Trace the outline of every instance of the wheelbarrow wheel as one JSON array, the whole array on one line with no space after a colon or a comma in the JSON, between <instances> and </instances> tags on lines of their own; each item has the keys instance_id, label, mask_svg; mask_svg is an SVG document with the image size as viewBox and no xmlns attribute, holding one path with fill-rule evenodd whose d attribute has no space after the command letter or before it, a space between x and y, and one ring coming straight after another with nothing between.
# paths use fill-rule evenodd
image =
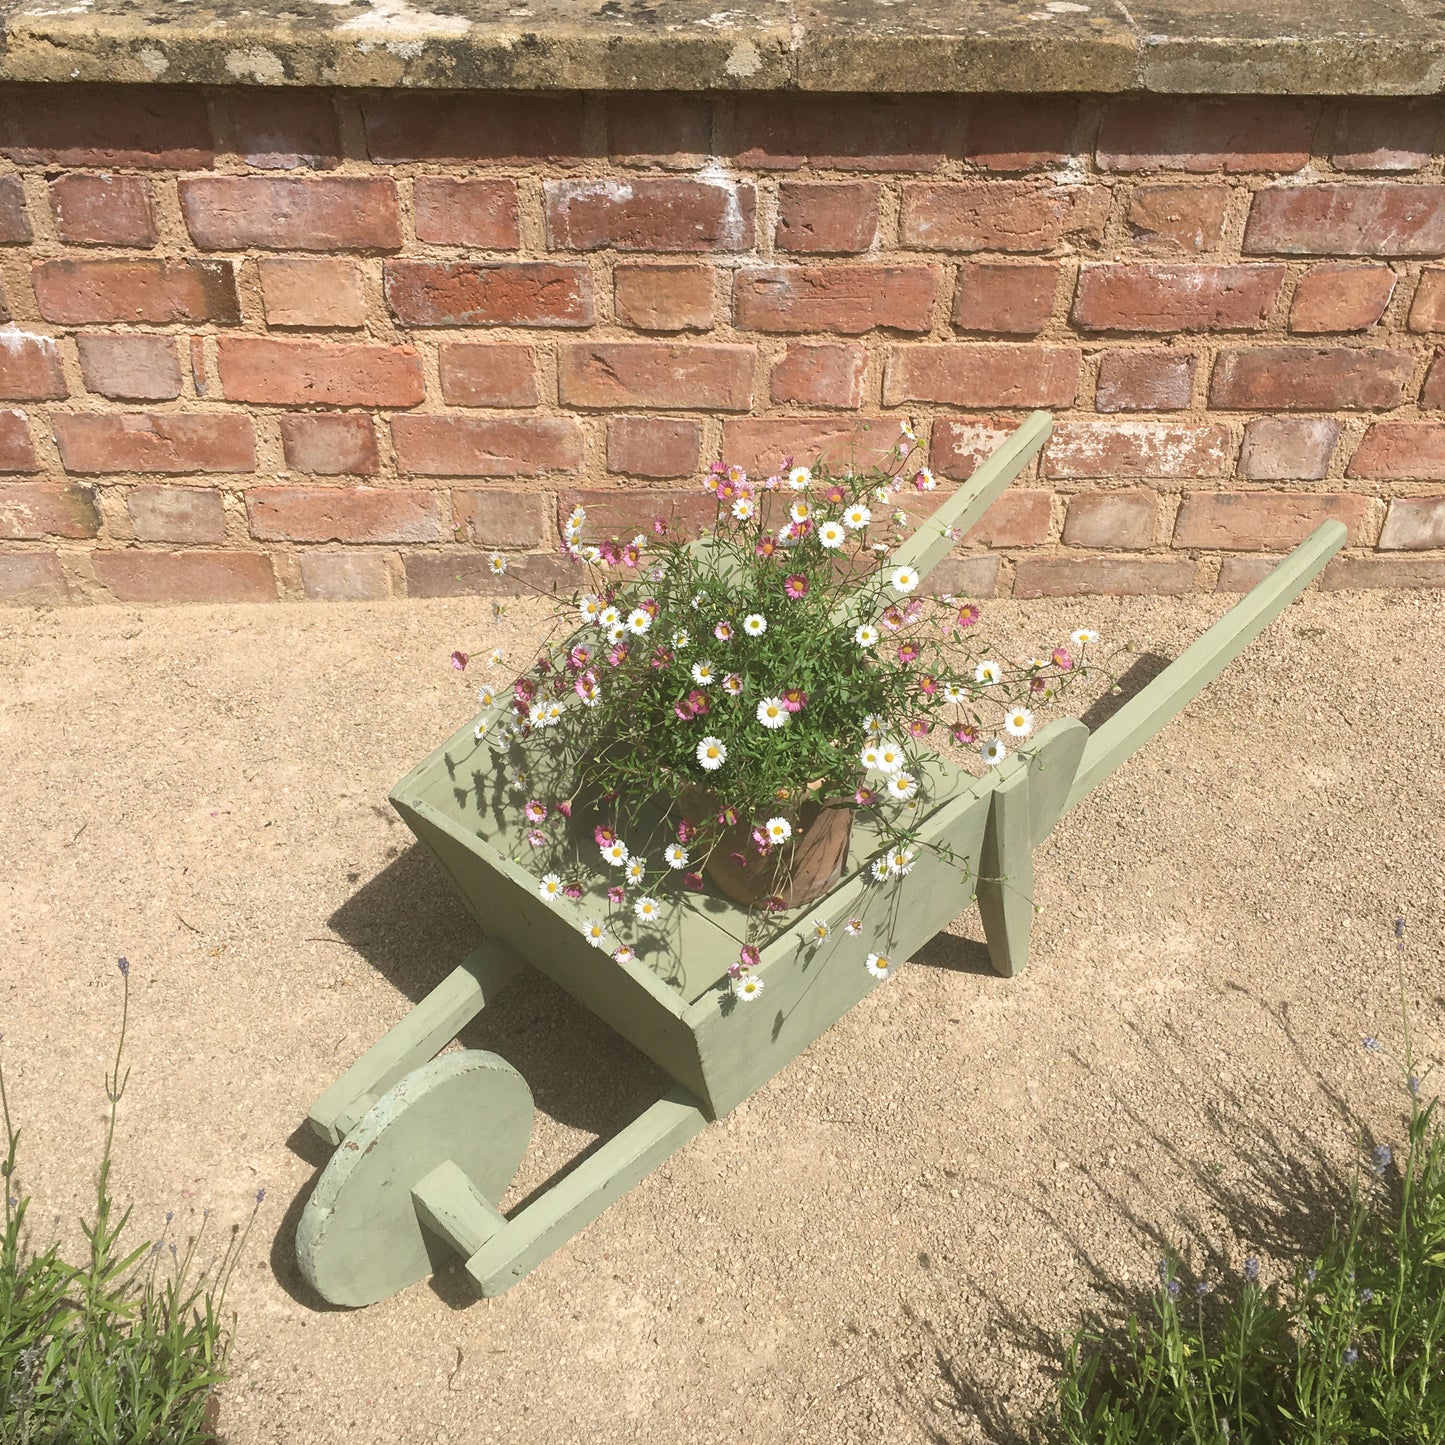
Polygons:
<instances>
[{"instance_id":1,"label":"wheelbarrow wheel","mask_svg":"<svg viewBox=\"0 0 1445 1445\"><path fill-rule=\"evenodd\" d=\"M319 1179L297 1229L297 1253L304 1276L331 1303L359 1306L380 1301L426 1277L455 1255L451 1245L420 1219L412 1190L441 1166L455 1165L491 1207L497 1204L512 1180L530 1139L534 1110L531 1092L519 1073L497 1055L477 1049L447 1053L410 1072L371 1107L340 1144Z\"/></svg>"}]
</instances>

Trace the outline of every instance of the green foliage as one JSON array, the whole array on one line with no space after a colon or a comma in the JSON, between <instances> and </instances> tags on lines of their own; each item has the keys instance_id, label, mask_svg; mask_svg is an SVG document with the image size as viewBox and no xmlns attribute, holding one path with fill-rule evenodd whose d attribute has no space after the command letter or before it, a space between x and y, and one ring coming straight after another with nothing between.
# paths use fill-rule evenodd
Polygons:
<instances>
[{"instance_id":1,"label":"green foliage","mask_svg":"<svg viewBox=\"0 0 1445 1445\"><path fill-rule=\"evenodd\" d=\"M1260 1285L1254 1260L1229 1291L1184 1282L1178 1258L1165 1259L1150 1319L1131 1314L1122 1340L1081 1329L1070 1344L1046 1438L1075 1445L1170 1445L1174 1442L1289 1442L1293 1445L1340 1445L1371 1441L1416 1445L1445 1441L1445 1140L1436 1117L1438 1098L1422 1103L1407 1030L1403 1070L1409 1095L1408 1146L1402 1159L1377 1145L1367 1175L1356 1178L1346 1219L1334 1221L1326 1248L1287 1284Z\"/></svg>"},{"instance_id":2,"label":"green foliage","mask_svg":"<svg viewBox=\"0 0 1445 1445\"><path fill-rule=\"evenodd\" d=\"M3 1070L0 1065L0 1105L7 1141L3 1172L6 1189L4 1234L0 1238L0 1445L187 1445L214 1440L206 1419L209 1392L223 1379L229 1332L223 1317L225 1289L251 1228L235 1231L215 1271L197 1270L196 1257L206 1224L182 1252L167 1238L127 1249L122 1243L131 1210L118 1211L109 1186L117 1107L129 1076L120 1073L128 1008L128 965L122 960L125 995L115 1064L105 1083L110 1107L92 1218L80 1222L89 1249L82 1263L67 1262L54 1242L38 1252L27 1245L25 1222L31 1200L12 1195L20 1132L12 1124Z\"/></svg>"}]
</instances>

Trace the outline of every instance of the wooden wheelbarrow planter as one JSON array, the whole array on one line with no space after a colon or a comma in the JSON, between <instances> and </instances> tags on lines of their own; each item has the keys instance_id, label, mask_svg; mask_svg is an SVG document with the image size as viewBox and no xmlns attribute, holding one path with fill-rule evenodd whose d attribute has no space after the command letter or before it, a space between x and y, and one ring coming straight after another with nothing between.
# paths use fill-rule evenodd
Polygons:
<instances>
[{"instance_id":1,"label":"wooden wheelbarrow planter","mask_svg":"<svg viewBox=\"0 0 1445 1445\"><path fill-rule=\"evenodd\" d=\"M863 965L869 952L907 959L975 900L979 905L992 965L1009 977L1027 962L1033 909L1033 851L1063 815L1167 723L1306 587L1345 540L1345 527L1329 521L1109 720L1093 731L1074 718L1053 722L1025 747L979 778L938 759L929 768L917 863L894 887L865 883L866 865L884 844L860 814L844 878L830 894L803 910L777 916L755 972L766 984L758 1002L738 1003L722 985L746 928L744 911L709 892L680 902L660 956L619 964L587 943L573 921L588 909L541 900L536 877L516 861L525 824L501 782L499 760L466 725L394 787L391 801L453 879L486 932L486 941L316 1101L309 1122L338 1148L319 1180L298 1227L297 1248L304 1275L328 1301L352 1306L375 1302L427 1276L456 1253L481 1295L498 1295L528 1273L707 1125L745 1100L877 985ZM438 1054L527 963L543 972L669 1073L678 1086L509 1218L498 1207L529 1141L534 1107L525 1081L497 1055L473 1049ZM1035 413L893 558L925 573L951 550L950 529L966 530L1042 446L1051 429L1048 413ZM825 942L813 941L810 921L821 916L833 926ZM863 927L852 937L840 925L856 917Z\"/></svg>"}]
</instances>

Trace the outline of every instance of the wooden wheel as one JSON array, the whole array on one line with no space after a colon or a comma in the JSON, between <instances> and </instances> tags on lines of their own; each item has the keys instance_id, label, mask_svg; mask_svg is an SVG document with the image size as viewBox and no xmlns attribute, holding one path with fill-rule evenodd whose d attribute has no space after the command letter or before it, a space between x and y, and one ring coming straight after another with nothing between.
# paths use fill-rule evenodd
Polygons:
<instances>
[{"instance_id":1,"label":"wooden wheel","mask_svg":"<svg viewBox=\"0 0 1445 1445\"><path fill-rule=\"evenodd\" d=\"M447 1053L411 1071L371 1107L342 1141L318 1181L297 1229L297 1252L303 1275L331 1303L356 1306L378 1302L431 1274L455 1252L433 1218L424 1226L414 1192L429 1180L465 1178L478 1202L500 1223L495 1207L513 1178L530 1138L534 1110L530 1091L519 1073L498 1056L478 1049Z\"/></svg>"}]
</instances>

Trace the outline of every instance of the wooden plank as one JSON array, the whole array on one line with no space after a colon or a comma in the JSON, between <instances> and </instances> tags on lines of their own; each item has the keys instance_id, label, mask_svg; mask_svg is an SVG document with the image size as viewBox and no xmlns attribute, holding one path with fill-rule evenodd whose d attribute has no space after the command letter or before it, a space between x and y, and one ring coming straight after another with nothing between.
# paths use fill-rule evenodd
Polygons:
<instances>
[{"instance_id":1,"label":"wooden plank","mask_svg":"<svg viewBox=\"0 0 1445 1445\"><path fill-rule=\"evenodd\" d=\"M1342 523L1334 520L1323 523L1263 580L1111 718L1094 731L1087 744L1065 810L1073 808L1097 785L1161 730L1303 591L1344 543L1348 532Z\"/></svg>"},{"instance_id":2,"label":"wooden plank","mask_svg":"<svg viewBox=\"0 0 1445 1445\"><path fill-rule=\"evenodd\" d=\"M1040 731L1032 746L1021 754L1027 759L1028 774L1029 832L1034 847L1046 838L1066 807L1090 733L1086 725L1074 717L1052 721Z\"/></svg>"},{"instance_id":3,"label":"wooden plank","mask_svg":"<svg viewBox=\"0 0 1445 1445\"><path fill-rule=\"evenodd\" d=\"M513 1217L469 1258L467 1268L483 1297L503 1293L604 1212L608 1206L654 1170L705 1127L709 1119L696 1097L679 1085L585 1159L547 1192Z\"/></svg>"},{"instance_id":4,"label":"wooden plank","mask_svg":"<svg viewBox=\"0 0 1445 1445\"><path fill-rule=\"evenodd\" d=\"M1001 770L1013 763L1014 767L1000 779L994 791L978 873L977 900L992 965L1001 976L1013 977L1027 965L1034 906L1033 832L1030 805L1030 771L1026 757L1018 756L999 766Z\"/></svg>"},{"instance_id":5,"label":"wooden plank","mask_svg":"<svg viewBox=\"0 0 1445 1445\"><path fill-rule=\"evenodd\" d=\"M417 1066L434 1057L446 1044L516 977L524 966L523 960L502 942L487 939L374 1045L316 1100L307 1117L314 1130L330 1143L339 1143L379 1097Z\"/></svg>"},{"instance_id":6,"label":"wooden plank","mask_svg":"<svg viewBox=\"0 0 1445 1445\"><path fill-rule=\"evenodd\" d=\"M506 1225L506 1219L453 1160L447 1159L411 1187L412 1201L421 1222L446 1241L464 1258L469 1258Z\"/></svg>"}]
</instances>

